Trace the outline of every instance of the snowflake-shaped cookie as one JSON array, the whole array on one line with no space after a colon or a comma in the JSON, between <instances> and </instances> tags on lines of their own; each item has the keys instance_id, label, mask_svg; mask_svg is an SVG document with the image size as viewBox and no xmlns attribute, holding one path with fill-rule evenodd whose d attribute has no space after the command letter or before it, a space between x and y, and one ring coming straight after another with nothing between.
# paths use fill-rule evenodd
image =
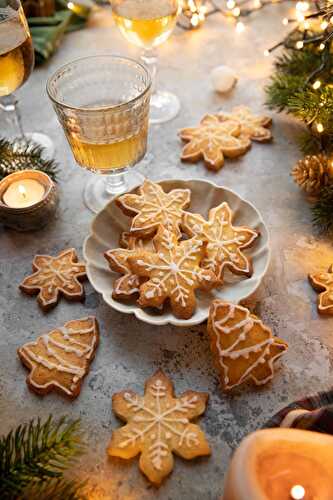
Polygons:
<instances>
[{"instance_id":1,"label":"snowflake-shaped cookie","mask_svg":"<svg viewBox=\"0 0 333 500\"><path fill-rule=\"evenodd\" d=\"M183 141L188 142L182 150L181 159L184 161L196 162L203 158L207 168L216 171L220 169L224 164L224 157L236 158L244 154L251 147L251 142L248 137L241 134L241 127L238 122L229 120L223 123L214 115L206 115L201 121L199 127L181 129L179 135Z\"/></svg>"},{"instance_id":2,"label":"snowflake-shaped cookie","mask_svg":"<svg viewBox=\"0 0 333 500\"><path fill-rule=\"evenodd\" d=\"M134 238L130 233L122 233L120 244L127 248L119 248L108 250L104 255L109 264L111 270L124 275L114 281L112 296L115 300L123 300L130 299L139 292L140 285L144 280L133 273L127 262L128 257L134 255L137 250L144 250L153 251L154 249L153 244L151 239Z\"/></svg>"},{"instance_id":3,"label":"snowflake-shaped cookie","mask_svg":"<svg viewBox=\"0 0 333 500\"><path fill-rule=\"evenodd\" d=\"M205 243L199 238L193 238L178 243L176 235L161 225L153 241L156 252L148 252L138 251L133 256L129 256L127 261L134 274L150 279L140 286L140 296L138 302L142 307L161 307L169 297L173 313L179 318L188 319L193 315L196 306L195 289L209 290L217 285L217 279L212 270L200 268L200 264L205 254Z\"/></svg>"},{"instance_id":4,"label":"snowflake-shaped cookie","mask_svg":"<svg viewBox=\"0 0 333 500\"><path fill-rule=\"evenodd\" d=\"M75 301L84 299L84 289L80 281L86 277L86 267L84 262L78 262L78 258L75 249L67 249L55 257L44 255L39 255L35 256L32 266L34 273L23 280L19 287L23 292L29 295L38 295L37 300L42 309L47 310L56 305L61 294L68 300Z\"/></svg>"},{"instance_id":5,"label":"snowflake-shaped cookie","mask_svg":"<svg viewBox=\"0 0 333 500\"><path fill-rule=\"evenodd\" d=\"M223 203L209 211L208 222L199 214L185 213L183 221L183 230L191 237L196 236L207 242L206 255L202 262L202 267L213 271L222 284L225 269L227 268L235 274L244 275L250 277L253 272L251 259L242 252L243 249L250 247L259 235L259 233L253 229L246 227L234 227L232 224L232 212L227 202Z\"/></svg>"},{"instance_id":6,"label":"snowflake-shaped cookie","mask_svg":"<svg viewBox=\"0 0 333 500\"><path fill-rule=\"evenodd\" d=\"M333 314L333 265L331 265L328 270L328 272L323 272L309 275L309 280L311 284L316 291L321 292L318 297L318 312L322 314Z\"/></svg>"},{"instance_id":7,"label":"snowflake-shaped cookie","mask_svg":"<svg viewBox=\"0 0 333 500\"><path fill-rule=\"evenodd\" d=\"M126 194L121 196L116 199L116 203L126 215L134 216L131 226L130 231L135 234L142 236L146 236L156 232L159 226L163 225L173 231L180 237L179 227L182 217L183 209L189 207L191 193L189 189L173 189L169 193L165 193L160 185L146 179L142 186L139 187L138 194Z\"/></svg>"},{"instance_id":8,"label":"snowflake-shaped cookie","mask_svg":"<svg viewBox=\"0 0 333 500\"><path fill-rule=\"evenodd\" d=\"M158 371L145 382L145 393L143 397L129 390L114 394L112 399L113 409L117 416L128 423L123 427L113 431L111 441L108 448L108 455L129 459L134 457L140 453L139 467L152 483L159 486L163 479L173 470L173 452L185 459L191 459L199 456L210 455L210 449L204 434L198 425L189 422L205 412L208 394L199 392L187 391L178 398L175 398L173 384L162 371Z\"/></svg>"},{"instance_id":9,"label":"snowflake-shaped cookie","mask_svg":"<svg viewBox=\"0 0 333 500\"><path fill-rule=\"evenodd\" d=\"M257 116L252 113L251 109L245 106L238 106L233 109L231 113L221 112L217 115L222 122L231 121L229 120L238 122L241 126L241 131L242 135L246 136L254 141L261 142L269 142L272 138L272 134L268 127L270 127L272 123L272 118L265 116Z\"/></svg>"}]
</instances>

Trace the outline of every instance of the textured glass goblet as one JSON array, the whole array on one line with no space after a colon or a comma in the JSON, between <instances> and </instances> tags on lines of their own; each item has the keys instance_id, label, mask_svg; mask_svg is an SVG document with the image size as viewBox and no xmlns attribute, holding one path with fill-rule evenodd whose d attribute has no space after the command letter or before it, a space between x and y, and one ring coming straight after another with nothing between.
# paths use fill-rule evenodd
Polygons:
<instances>
[{"instance_id":1,"label":"textured glass goblet","mask_svg":"<svg viewBox=\"0 0 333 500\"><path fill-rule=\"evenodd\" d=\"M146 154L151 78L149 72L142 64L130 59L116 56L107 55L88 57L74 61L60 68L47 82L47 91L69 143L76 161L80 166L102 175L87 184L84 194L85 204L94 212L98 212L112 197L126 191L143 180L141 176L132 172L124 177L125 171L139 162Z\"/></svg>"},{"instance_id":2,"label":"textured glass goblet","mask_svg":"<svg viewBox=\"0 0 333 500\"><path fill-rule=\"evenodd\" d=\"M114 19L123 36L131 43L143 49L141 59L149 69L151 73L153 81L153 90L150 105L150 123L161 123L166 122L174 118L178 113L180 109L180 102L177 96L170 92L159 90L156 84L157 68L158 61L156 48L167 40L173 32L176 24L177 18L181 11L181 0L110 0Z\"/></svg>"}]
</instances>

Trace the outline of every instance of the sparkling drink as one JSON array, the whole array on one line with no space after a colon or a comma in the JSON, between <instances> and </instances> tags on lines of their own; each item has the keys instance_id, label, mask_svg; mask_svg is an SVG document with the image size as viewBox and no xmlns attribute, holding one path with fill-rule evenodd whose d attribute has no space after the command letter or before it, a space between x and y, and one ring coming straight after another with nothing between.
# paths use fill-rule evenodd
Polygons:
<instances>
[{"instance_id":1,"label":"sparkling drink","mask_svg":"<svg viewBox=\"0 0 333 500\"><path fill-rule=\"evenodd\" d=\"M129 42L146 49L150 49L159 45L168 39L175 25L178 12L178 4L172 0L125 0L117 4L113 5L113 12L114 18L119 29Z\"/></svg>"},{"instance_id":2,"label":"sparkling drink","mask_svg":"<svg viewBox=\"0 0 333 500\"><path fill-rule=\"evenodd\" d=\"M9 95L22 85L28 78L33 68L34 62L34 54L31 37L25 25L25 20L20 9L16 14L2 21L0 15L0 97Z\"/></svg>"}]
</instances>

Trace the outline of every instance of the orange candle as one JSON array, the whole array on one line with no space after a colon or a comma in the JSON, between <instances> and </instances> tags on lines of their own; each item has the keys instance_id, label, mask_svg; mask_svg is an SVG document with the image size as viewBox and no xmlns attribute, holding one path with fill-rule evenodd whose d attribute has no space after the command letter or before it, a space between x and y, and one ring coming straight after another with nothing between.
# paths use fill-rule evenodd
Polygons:
<instances>
[{"instance_id":1,"label":"orange candle","mask_svg":"<svg viewBox=\"0 0 333 500\"><path fill-rule=\"evenodd\" d=\"M225 491L223 500L333 500L333 437L329 435L296 429L286 429L278 428L257 431L244 439L232 458L226 479Z\"/></svg>"}]
</instances>

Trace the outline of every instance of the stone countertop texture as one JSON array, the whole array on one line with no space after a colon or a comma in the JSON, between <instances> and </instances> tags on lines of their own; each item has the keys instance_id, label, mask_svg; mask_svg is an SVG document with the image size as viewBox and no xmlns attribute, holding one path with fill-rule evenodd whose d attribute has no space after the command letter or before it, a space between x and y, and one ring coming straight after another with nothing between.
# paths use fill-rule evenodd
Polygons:
<instances>
[{"instance_id":1,"label":"stone countertop texture","mask_svg":"<svg viewBox=\"0 0 333 500\"><path fill-rule=\"evenodd\" d=\"M61 201L57 219L41 232L21 234L0 227L0 401L1 433L6 433L13 427L34 417L69 415L74 418L80 417L90 448L77 471L80 476L89 477L92 485L90 499L139 500L217 500L223 494L223 479L232 451L244 436L262 426L269 417L294 399L329 388L332 384L331 353L333 346L332 319L319 317L316 310L317 296L308 283L307 273L326 269L333 260L333 243L314 235L308 204L290 176L291 167L300 156L295 139L301 127L291 118L277 114L273 116L274 143L264 145L254 144L250 152L236 161L226 161L224 168L217 173L207 171L201 163L194 165L181 164L179 158L181 147L177 134L179 128L196 124L206 112L213 112L222 107L227 110L238 104L249 104L257 113L264 110L264 87L272 71L272 58L264 58L263 51L281 38L284 28L279 20L289 11L284 5L269 7L247 20L245 32L237 34L233 25L218 15L209 18L202 29L190 33L177 29L170 40L160 48L159 85L176 93L181 101L181 112L172 122L150 128L150 148L154 162L142 172L152 180L163 178L203 178L231 188L253 203L261 212L270 232L272 253L271 264L264 280L250 304L279 337L289 341L289 351L282 359L273 382L260 389L242 388L230 395L221 393L216 372L213 368L205 325L184 329L169 326L153 327L139 321L133 316L122 315L108 307L87 282L85 304L70 304L63 299L51 313L43 314L34 299L19 293L18 286L23 277L29 274L35 253L55 254L68 246L75 247L82 256L82 242L88 233L92 215L83 205L82 189L90 174L77 167L45 91L45 81L60 65L82 56L104 53L115 53L137 57L137 50L127 44L115 27L108 9L95 13L86 29L66 36L57 53L50 62L34 72L30 79L18 93L25 129L49 133L56 145L56 156L61 166L60 181ZM145 380L160 367L173 378L177 395L188 389L210 392L209 406L200 424L208 436L213 452L211 457L188 462L176 457L173 473L157 491L139 471L137 460L108 459L105 451L113 429L121 424L111 411L111 395L127 387L142 393ZM54 393L42 398L28 391L25 381L27 373L15 353L18 347L68 320L83 317L89 314L96 315L101 326L101 343L79 397L71 402ZM240 78L236 87L228 96L220 96L211 90L208 76L211 69L220 63L233 67ZM0 115L1 126L5 126L5 117Z\"/></svg>"}]
</instances>

